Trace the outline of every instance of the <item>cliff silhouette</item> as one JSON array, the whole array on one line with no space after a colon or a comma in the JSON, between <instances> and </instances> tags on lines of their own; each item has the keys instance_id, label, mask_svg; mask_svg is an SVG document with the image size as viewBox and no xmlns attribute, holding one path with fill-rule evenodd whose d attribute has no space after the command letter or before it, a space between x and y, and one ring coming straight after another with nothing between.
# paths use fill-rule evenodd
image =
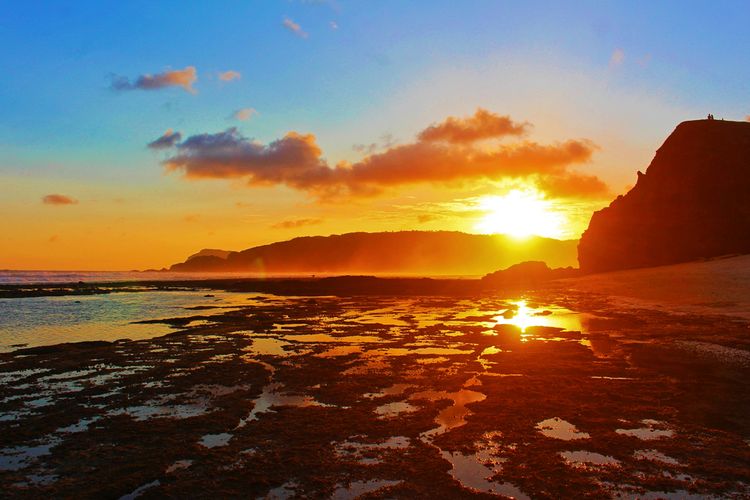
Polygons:
<instances>
[{"instance_id":1,"label":"cliff silhouette","mask_svg":"<svg viewBox=\"0 0 750 500\"><path fill-rule=\"evenodd\" d=\"M369 233L361 232L338 235L301 237L230 253L224 258L215 251L199 253L182 263L171 266L170 271L214 272L303 273L362 273L444 275L461 275L482 274L528 260L542 260L559 267L574 265L576 257L576 240L563 241L538 237L518 240L502 235L482 235L443 231L400 231Z\"/></svg>"},{"instance_id":2,"label":"cliff silhouette","mask_svg":"<svg viewBox=\"0 0 750 500\"><path fill-rule=\"evenodd\" d=\"M638 172L637 184L624 196L620 196L607 207L593 214L587 230L583 234L578 247L578 257L581 270L588 273L664 265L730 254L750 253L750 123L708 119L682 122L657 151L645 174Z\"/></svg>"}]
</instances>

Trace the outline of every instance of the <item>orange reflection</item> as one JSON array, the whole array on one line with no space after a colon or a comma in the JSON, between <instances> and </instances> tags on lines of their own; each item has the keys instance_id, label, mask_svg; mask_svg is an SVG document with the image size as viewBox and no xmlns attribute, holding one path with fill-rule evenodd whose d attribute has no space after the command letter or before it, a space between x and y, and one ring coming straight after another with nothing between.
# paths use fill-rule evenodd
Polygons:
<instances>
[{"instance_id":1,"label":"orange reflection","mask_svg":"<svg viewBox=\"0 0 750 500\"><path fill-rule=\"evenodd\" d=\"M519 328L521 332L521 341L526 341L526 337L530 336L525 332L528 328L533 326L558 328L569 331L583 331L582 325L581 315L562 308L552 308L538 309L528 306L527 300L510 301L514 307L509 309L493 318L497 324L508 324L513 325Z\"/></svg>"}]
</instances>

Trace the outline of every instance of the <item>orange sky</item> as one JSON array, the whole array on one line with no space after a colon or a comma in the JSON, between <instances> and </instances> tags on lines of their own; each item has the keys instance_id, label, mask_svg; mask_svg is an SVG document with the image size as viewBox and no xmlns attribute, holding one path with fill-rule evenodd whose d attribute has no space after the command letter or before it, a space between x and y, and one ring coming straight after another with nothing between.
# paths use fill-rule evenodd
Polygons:
<instances>
[{"instance_id":1,"label":"orange sky","mask_svg":"<svg viewBox=\"0 0 750 500\"><path fill-rule=\"evenodd\" d=\"M166 267L205 247L237 250L298 236L412 229L478 232L511 230L578 238L592 214L634 183L636 170L645 170L656 149L680 121L702 117L708 111L731 119L748 114L737 105L737 89L730 83L715 91L708 62L737 67L712 44L696 46L695 31L705 24L700 18L679 37L665 37L659 19L602 6L587 14L551 5L549 16L533 17L526 6L489 7L444 5L445 10L409 5L410 17L375 8L363 17L343 3L338 10L316 3L267 2L239 29L230 13L199 5L182 15L213 22L199 23L192 38L175 45L185 28L166 13L153 12L154 22L141 25L139 14L123 6L116 19L97 13L95 4L71 17L64 29L55 16L43 17L17 6L18 29L0 33L0 41L15 48L0 56L8 77L0 86L0 99L6 118L0 126L0 269L124 270ZM519 218L519 212L502 200L515 190L544 204L533 222L511 225L503 218ZM701 66L679 59L685 48L702 51ZM40 25L49 37L30 40L24 33ZM138 40L117 27L139 25ZM112 29L93 29L96 18ZM406 19L419 19L419 30Z\"/></svg>"}]
</instances>

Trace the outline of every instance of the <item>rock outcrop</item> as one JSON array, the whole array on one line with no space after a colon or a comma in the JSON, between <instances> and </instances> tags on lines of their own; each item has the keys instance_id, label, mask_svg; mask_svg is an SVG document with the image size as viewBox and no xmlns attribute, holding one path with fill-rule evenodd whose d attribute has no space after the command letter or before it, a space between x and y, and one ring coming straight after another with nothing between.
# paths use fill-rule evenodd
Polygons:
<instances>
[{"instance_id":1,"label":"rock outcrop","mask_svg":"<svg viewBox=\"0 0 750 500\"><path fill-rule=\"evenodd\" d=\"M551 269L545 262L537 261L529 261L516 264L511 266L506 269L497 271L486 275L482 278L482 283L488 285L495 287L500 286L513 286L522 287L533 286L548 281L558 279L570 278L578 276L580 271L571 267Z\"/></svg>"},{"instance_id":2,"label":"rock outcrop","mask_svg":"<svg viewBox=\"0 0 750 500\"><path fill-rule=\"evenodd\" d=\"M581 270L588 273L671 264L729 254L750 253L750 123L718 120L698 120L681 123L658 150L645 174L638 172L637 184L624 196L620 196L607 207L595 213L578 246L578 257Z\"/></svg>"}]
</instances>

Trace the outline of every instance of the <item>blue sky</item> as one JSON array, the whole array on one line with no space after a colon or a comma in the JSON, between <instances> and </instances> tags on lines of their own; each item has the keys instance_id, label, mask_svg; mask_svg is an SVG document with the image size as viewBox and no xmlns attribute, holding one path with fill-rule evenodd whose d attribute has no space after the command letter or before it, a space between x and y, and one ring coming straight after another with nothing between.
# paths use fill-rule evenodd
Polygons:
<instances>
[{"instance_id":1,"label":"blue sky","mask_svg":"<svg viewBox=\"0 0 750 500\"><path fill-rule=\"evenodd\" d=\"M262 1L0 2L0 110L0 178L4 212L42 216L39 207L28 209L50 190L74 189L78 197L142 199L143 206L153 207L167 199L185 213L203 211L217 199L233 196L259 203L253 217L284 218L302 210L326 212L316 233L340 232L353 225L288 187L243 191L219 181L189 182L165 173L159 163L163 156L144 147L169 128L189 135L219 132L235 125L245 136L267 144L291 131L314 134L328 164L358 161L362 155L353 146L381 142L386 134L399 143L411 141L426 126L452 116L468 116L479 106L533 124L534 139L548 142L577 138L591 139L599 148L588 168L620 193L649 162L654 150L680 120L699 118L710 112L729 119L743 119L750 114L749 2L682 2L320 1ZM180 70L190 65L198 71L194 95L176 86L152 91L114 91L111 79ZM310 227L282 234L202 234L173 250L175 254L210 241L237 247L312 231ZM403 191L363 206L361 217L405 204ZM472 193L425 193L422 202L448 203ZM137 219L133 209L100 209L111 220ZM239 108L254 108L258 113L243 123L230 118ZM241 73L241 79L223 83L217 75L229 69ZM17 234L25 219L20 214L9 232ZM32 239L15 234L15 244L32 245ZM285 18L300 26L297 34L283 25ZM62 222L44 234L65 230ZM193 209L187 199L206 201Z\"/></svg>"}]
</instances>

